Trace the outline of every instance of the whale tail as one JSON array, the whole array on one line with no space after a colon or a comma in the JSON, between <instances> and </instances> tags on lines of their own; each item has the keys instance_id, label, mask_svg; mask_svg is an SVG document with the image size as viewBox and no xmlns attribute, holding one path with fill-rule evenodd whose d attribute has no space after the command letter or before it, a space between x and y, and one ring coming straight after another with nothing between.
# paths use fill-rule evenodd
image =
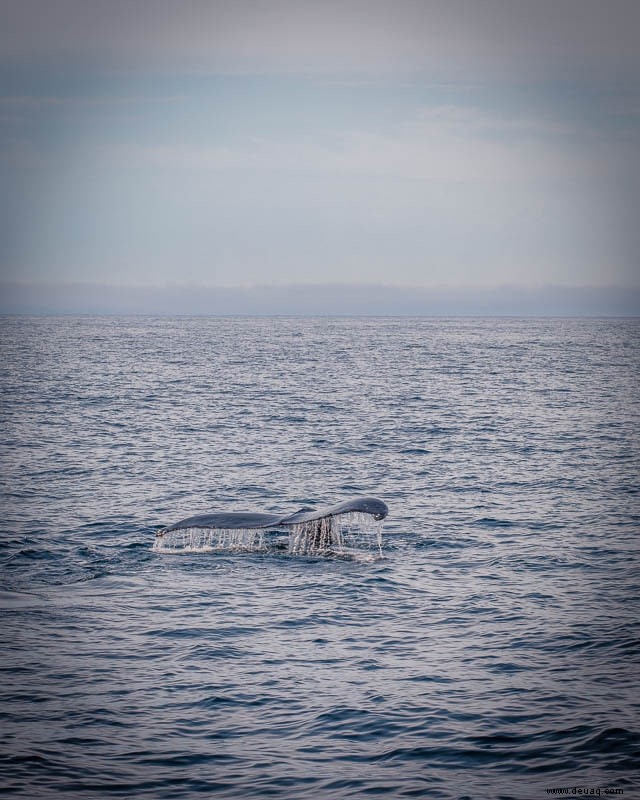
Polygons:
<instances>
[{"instance_id":1,"label":"whale tail","mask_svg":"<svg viewBox=\"0 0 640 800\"><path fill-rule=\"evenodd\" d=\"M366 497L355 499L321 510L305 507L292 514L287 515L233 512L207 514L190 517L159 530L152 548L159 552L201 552L221 550L253 552L285 547L293 555L308 555L344 554L356 550L373 550L382 555L382 522L389 512L386 504L375 498Z\"/></svg>"}]
</instances>

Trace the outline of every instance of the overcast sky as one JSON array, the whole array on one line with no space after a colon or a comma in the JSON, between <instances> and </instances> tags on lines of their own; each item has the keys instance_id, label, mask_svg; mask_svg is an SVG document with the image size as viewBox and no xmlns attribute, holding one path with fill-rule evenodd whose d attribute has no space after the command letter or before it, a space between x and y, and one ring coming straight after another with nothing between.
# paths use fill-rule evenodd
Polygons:
<instances>
[{"instance_id":1,"label":"overcast sky","mask_svg":"<svg viewBox=\"0 0 640 800\"><path fill-rule=\"evenodd\" d=\"M0 170L0 280L50 284L253 286L322 283L412 286L639 286L640 130L640 4L635 0L366 0L320 1L0 0Z\"/></svg>"}]
</instances>

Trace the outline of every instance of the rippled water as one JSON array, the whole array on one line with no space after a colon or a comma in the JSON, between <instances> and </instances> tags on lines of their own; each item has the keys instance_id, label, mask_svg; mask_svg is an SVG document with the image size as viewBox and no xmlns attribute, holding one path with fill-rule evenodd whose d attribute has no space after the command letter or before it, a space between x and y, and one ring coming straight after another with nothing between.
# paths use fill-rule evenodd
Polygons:
<instances>
[{"instance_id":1,"label":"rippled water","mask_svg":"<svg viewBox=\"0 0 640 800\"><path fill-rule=\"evenodd\" d=\"M345 798L349 797L538 798L554 787L617 788L634 797L640 775L638 531L640 321L628 320L82 318L2 318L2 655L0 762L5 794L27 798ZM155 530L190 514L231 510L292 512L302 505L333 503L361 494L378 496L389 505L382 559L295 557L284 552L159 554L151 550Z\"/></svg>"}]
</instances>

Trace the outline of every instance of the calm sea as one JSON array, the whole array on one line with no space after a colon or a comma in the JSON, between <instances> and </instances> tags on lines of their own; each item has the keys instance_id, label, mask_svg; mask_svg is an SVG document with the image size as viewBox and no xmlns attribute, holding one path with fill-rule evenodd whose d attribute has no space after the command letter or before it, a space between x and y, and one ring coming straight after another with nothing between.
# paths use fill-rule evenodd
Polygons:
<instances>
[{"instance_id":1,"label":"calm sea","mask_svg":"<svg viewBox=\"0 0 640 800\"><path fill-rule=\"evenodd\" d=\"M613 790L638 798L640 770L639 425L640 320L556 319L16 317L1 319L2 425L0 772L3 793L18 798L292 798L544 798L548 789ZM302 505L335 503L362 494L377 496L389 505L382 558L304 558L282 552L161 554L151 551L156 529L192 514L231 510L292 512Z\"/></svg>"}]
</instances>

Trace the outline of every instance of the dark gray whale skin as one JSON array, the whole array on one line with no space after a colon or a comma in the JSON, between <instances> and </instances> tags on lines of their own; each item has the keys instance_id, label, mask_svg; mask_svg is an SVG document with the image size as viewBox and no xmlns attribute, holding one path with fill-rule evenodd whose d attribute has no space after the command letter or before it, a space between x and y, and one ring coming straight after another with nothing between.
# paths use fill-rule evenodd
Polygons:
<instances>
[{"instance_id":1,"label":"dark gray whale skin","mask_svg":"<svg viewBox=\"0 0 640 800\"><path fill-rule=\"evenodd\" d=\"M309 522L342 514L356 512L370 514L377 520L383 520L388 515L388 508L383 501L371 497L363 497L349 500L322 510L303 508L289 515L283 515L264 513L227 512L198 515L184 519L158 531L157 535L161 536L168 532L190 528L249 529L271 528Z\"/></svg>"}]
</instances>

